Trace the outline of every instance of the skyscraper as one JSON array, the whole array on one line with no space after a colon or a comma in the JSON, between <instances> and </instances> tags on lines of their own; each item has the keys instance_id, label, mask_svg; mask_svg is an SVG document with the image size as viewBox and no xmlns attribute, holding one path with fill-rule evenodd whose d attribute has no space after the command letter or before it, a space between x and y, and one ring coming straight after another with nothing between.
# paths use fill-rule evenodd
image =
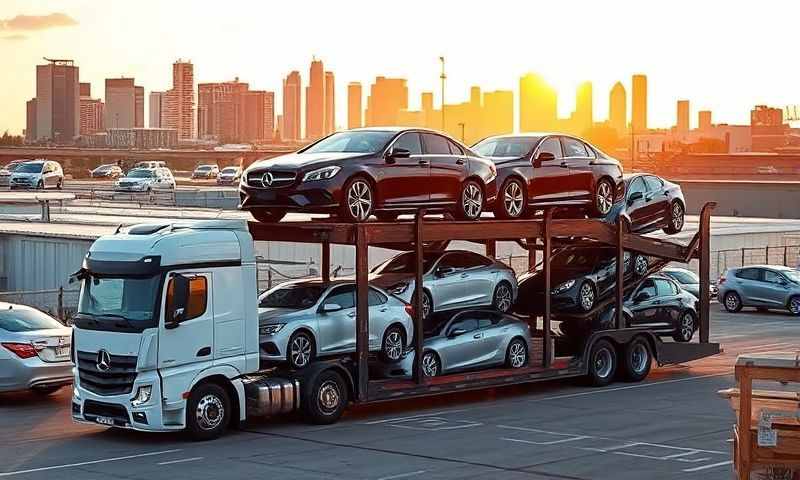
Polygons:
<instances>
[{"instance_id":1,"label":"skyscraper","mask_svg":"<svg viewBox=\"0 0 800 480\"><path fill-rule=\"evenodd\" d=\"M592 127L593 121L593 96L592 83L588 81L582 83L577 87L576 96L576 106L573 118L573 127L577 135L582 135L588 129Z\"/></svg>"},{"instance_id":2,"label":"skyscraper","mask_svg":"<svg viewBox=\"0 0 800 480\"><path fill-rule=\"evenodd\" d=\"M162 127L176 129L179 139L188 139L194 137L194 94L193 63L180 60L173 63L173 87L167 93L162 118Z\"/></svg>"},{"instance_id":3,"label":"skyscraper","mask_svg":"<svg viewBox=\"0 0 800 480\"><path fill-rule=\"evenodd\" d=\"M706 132L710 130L712 126L712 112L708 110L698 111L698 129L702 132Z\"/></svg>"},{"instance_id":4,"label":"skyscraper","mask_svg":"<svg viewBox=\"0 0 800 480\"><path fill-rule=\"evenodd\" d=\"M325 110L324 133L327 135L335 131L336 128L335 123L335 97L334 74L330 71L325 71Z\"/></svg>"},{"instance_id":5,"label":"skyscraper","mask_svg":"<svg viewBox=\"0 0 800 480\"><path fill-rule=\"evenodd\" d=\"M134 126L138 128L144 128L144 88L140 86L134 86L135 98L135 113Z\"/></svg>"},{"instance_id":6,"label":"skyscraper","mask_svg":"<svg viewBox=\"0 0 800 480\"><path fill-rule=\"evenodd\" d=\"M161 118L165 100L166 92L152 91L149 96L149 121L148 126L151 128L162 128Z\"/></svg>"},{"instance_id":7,"label":"skyscraper","mask_svg":"<svg viewBox=\"0 0 800 480\"><path fill-rule=\"evenodd\" d=\"M37 123L36 119L37 111L37 102L35 97L26 102L26 120L25 141L29 143L36 141L37 137L36 133Z\"/></svg>"},{"instance_id":8,"label":"skyscraper","mask_svg":"<svg viewBox=\"0 0 800 480\"><path fill-rule=\"evenodd\" d=\"M624 87L621 82L615 83L610 92L609 99L609 122L612 128L616 129L617 135L621 136L625 134L627 126L627 107L626 92Z\"/></svg>"},{"instance_id":9,"label":"skyscraper","mask_svg":"<svg viewBox=\"0 0 800 480\"><path fill-rule=\"evenodd\" d=\"M264 135L262 138L265 140L272 140L274 137L276 123L275 118L275 101L274 99L275 93L267 90L264 94Z\"/></svg>"},{"instance_id":10,"label":"skyscraper","mask_svg":"<svg viewBox=\"0 0 800 480\"><path fill-rule=\"evenodd\" d=\"M519 104L520 118L520 130L524 132L554 130L557 124L557 92L538 74L529 73L520 78L519 90L520 94Z\"/></svg>"},{"instance_id":11,"label":"skyscraper","mask_svg":"<svg viewBox=\"0 0 800 480\"><path fill-rule=\"evenodd\" d=\"M249 90L249 85L236 78L232 81L224 82L198 84L197 132L198 138L213 138L226 143L241 141L242 128L240 128L242 99L241 95ZM251 115L263 114L262 110Z\"/></svg>"},{"instance_id":12,"label":"skyscraper","mask_svg":"<svg viewBox=\"0 0 800 480\"><path fill-rule=\"evenodd\" d=\"M690 105L688 100L677 100L677 119L676 128L677 132L681 133L685 133L689 131L690 127Z\"/></svg>"},{"instance_id":13,"label":"skyscraper","mask_svg":"<svg viewBox=\"0 0 800 480\"><path fill-rule=\"evenodd\" d=\"M79 70L72 60L58 59L45 59L50 63L37 66L36 105L36 140L47 140L59 143L72 143L79 134L80 121L79 82Z\"/></svg>"},{"instance_id":14,"label":"skyscraper","mask_svg":"<svg viewBox=\"0 0 800 480\"><path fill-rule=\"evenodd\" d=\"M95 134L104 130L104 103L100 100L91 98L91 85L88 83L80 83L80 135L87 135Z\"/></svg>"},{"instance_id":15,"label":"skyscraper","mask_svg":"<svg viewBox=\"0 0 800 480\"><path fill-rule=\"evenodd\" d=\"M301 79L299 71L292 71L286 78L283 83L283 107L282 111L283 123L282 138L286 141L297 141L301 139Z\"/></svg>"},{"instance_id":16,"label":"skyscraper","mask_svg":"<svg viewBox=\"0 0 800 480\"><path fill-rule=\"evenodd\" d=\"M367 101L367 108L365 114L365 125L370 126L389 126L397 124L399 111L408 109L408 90L405 79L397 78L388 78L379 76L371 86L369 95Z\"/></svg>"},{"instance_id":17,"label":"skyscraper","mask_svg":"<svg viewBox=\"0 0 800 480\"><path fill-rule=\"evenodd\" d=\"M322 61L318 60L312 60L309 75L309 84L306 88L306 129L305 136L307 139L314 140L322 137L325 133L325 75Z\"/></svg>"},{"instance_id":18,"label":"skyscraper","mask_svg":"<svg viewBox=\"0 0 800 480\"><path fill-rule=\"evenodd\" d=\"M348 84L348 129L359 128L362 126L362 100L363 96L361 83L357 82L352 82Z\"/></svg>"},{"instance_id":19,"label":"skyscraper","mask_svg":"<svg viewBox=\"0 0 800 480\"><path fill-rule=\"evenodd\" d=\"M135 126L136 114L136 101L135 82L133 78L113 78L105 80L105 126L108 128L132 128Z\"/></svg>"},{"instance_id":20,"label":"skyscraper","mask_svg":"<svg viewBox=\"0 0 800 480\"><path fill-rule=\"evenodd\" d=\"M647 131L647 77L641 74L637 74L632 76L632 105L631 126L633 133L643 133Z\"/></svg>"}]
</instances>

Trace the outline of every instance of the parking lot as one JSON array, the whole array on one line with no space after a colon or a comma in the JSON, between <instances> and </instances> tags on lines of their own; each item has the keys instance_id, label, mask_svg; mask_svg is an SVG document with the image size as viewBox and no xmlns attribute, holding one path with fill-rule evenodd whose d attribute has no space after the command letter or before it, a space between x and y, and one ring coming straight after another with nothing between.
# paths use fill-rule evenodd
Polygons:
<instances>
[{"instance_id":1,"label":"parking lot","mask_svg":"<svg viewBox=\"0 0 800 480\"><path fill-rule=\"evenodd\" d=\"M48 399L22 394L0 396L0 476L24 479L61 477L146 479L175 478L242 478L249 477L315 479L345 478L388 479L414 478L637 479L682 478L731 479L731 437L734 415L728 404L715 393L734 384L732 366L737 354L800 351L800 320L787 314L745 312L734 315L721 312L717 304L712 304L711 340L721 342L724 354L687 364L654 369L646 381L638 384L615 383L603 389L590 389L573 380L366 406L350 410L339 423L326 427L311 426L292 416L273 420L252 421L214 442L192 443L181 435L139 433L72 424L69 411L70 388Z\"/></svg>"}]
</instances>

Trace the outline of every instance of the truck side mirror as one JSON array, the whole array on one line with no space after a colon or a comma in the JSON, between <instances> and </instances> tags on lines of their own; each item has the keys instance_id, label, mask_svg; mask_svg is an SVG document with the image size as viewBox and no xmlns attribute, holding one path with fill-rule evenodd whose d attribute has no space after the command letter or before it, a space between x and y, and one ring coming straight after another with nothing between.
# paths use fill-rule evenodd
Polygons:
<instances>
[{"instance_id":1,"label":"truck side mirror","mask_svg":"<svg viewBox=\"0 0 800 480\"><path fill-rule=\"evenodd\" d=\"M168 289L165 316L165 328L170 329L177 328L181 322L185 319L187 306L189 297L189 278L179 274L175 274L172 278Z\"/></svg>"}]
</instances>

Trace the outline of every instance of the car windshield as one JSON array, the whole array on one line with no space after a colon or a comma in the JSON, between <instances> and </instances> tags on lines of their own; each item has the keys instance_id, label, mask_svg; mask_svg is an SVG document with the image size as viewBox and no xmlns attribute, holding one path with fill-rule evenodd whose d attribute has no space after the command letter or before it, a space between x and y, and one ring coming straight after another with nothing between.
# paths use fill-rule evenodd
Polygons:
<instances>
[{"instance_id":1,"label":"car windshield","mask_svg":"<svg viewBox=\"0 0 800 480\"><path fill-rule=\"evenodd\" d=\"M196 168L198 169L196 170L201 171L209 170L213 167L207 165L203 165Z\"/></svg>"},{"instance_id":2,"label":"car windshield","mask_svg":"<svg viewBox=\"0 0 800 480\"><path fill-rule=\"evenodd\" d=\"M274 308L303 309L308 308L316 304L325 289L320 285L311 286L309 285L294 285L290 286L283 286L276 287L262 294L259 304L260 308Z\"/></svg>"},{"instance_id":3,"label":"car windshield","mask_svg":"<svg viewBox=\"0 0 800 480\"><path fill-rule=\"evenodd\" d=\"M103 165L99 166L94 170L99 171L104 171L109 170L114 166L112 165Z\"/></svg>"},{"instance_id":4,"label":"car windshield","mask_svg":"<svg viewBox=\"0 0 800 480\"><path fill-rule=\"evenodd\" d=\"M128 172L127 176L133 178L149 178L154 176L154 175L153 171L144 169L136 169L129 172Z\"/></svg>"},{"instance_id":5,"label":"car windshield","mask_svg":"<svg viewBox=\"0 0 800 480\"><path fill-rule=\"evenodd\" d=\"M223 169L221 173L235 173L238 171L238 167L227 167Z\"/></svg>"},{"instance_id":6,"label":"car windshield","mask_svg":"<svg viewBox=\"0 0 800 480\"><path fill-rule=\"evenodd\" d=\"M400 273L411 274L415 274L415 255L409 252L401 254L381 264L374 269L371 273L379 274ZM423 255L423 272L428 272L431 266L441 255L441 253L435 252L428 252Z\"/></svg>"},{"instance_id":7,"label":"car windshield","mask_svg":"<svg viewBox=\"0 0 800 480\"><path fill-rule=\"evenodd\" d=\"M312 145L300 153L306 154L311 153L375 153L385 148L389 141L395 136L396 132L386 131L348 131L346 132L339 132L329 136Z\"/></svg>"},{"instance_id":8,"label":"car windshield","mask_svg":"<svg viewBox=\"0 0 800 480\"><path fill-rule=\"evenodd\" d=\"M471 147L477 154L485 157L506 158L518 158L527 155L539 141L540 137L504 137L500 138L488 138Z\"/></svg>"},{"instance_id":9,"label":"car windshield","mask_svg":"<svg viewBox=\"0 0 800 480\"><path fill-rule=\"evenodd\" d=\"M800 270L785 270L781 272L790 280L796 283L800 284Z\"/></svg>"},{"instance_id":10,"label":"car windshield","mask_svg":"<svg viewBox=\"0 0 800 480\"><path fill-rule=\"evenodd\" d=\"M17 167L14 171L20 173L40 173L45 163L24 163Z\"/></svg>"},{"instance_id":11,"label":"car windshield","mask_svg":"<svg viewBox=\"0 0 800 480\"><path fill-rule=\"evenodd\" d=\"M106 316L123 318L134 325L143 323L149 325L154 318L154 313L160 281L160 276L146 277L104 277L90 276L84 280L79 301L78 313L91 316Z\"/></svg>"},{"instance_id":12,"label":"car windshield","mask_svg":"<svg viewBox=\"0 0 800 480\"><path fill-rule=\"evenodd\" d=\"M572 269L592 266L597 262L598 256L596 253L587 251L575 251L571 252L565 252L553 257L552 262L552 267L568 268Z\"/></svg>"},{"instance_id":13,"label":"car windshield","mask_svg":"<svg viewBox=\"0 0 800 480\"><path fill-rule=\"evenodd\" d=\"M12 332L22 332L49 329L63 328L63 325L56 320L42 312L34 309L11 308L0 310L0 329Z\"/></svg>"},{"instance_id":14,"label":"car windshield","mask_svg":"<svg viewBox=\"0 0 800 480\"><path fill-rule=\"evenodd\" d=\"M670 271L665 273L670 276L677 281L682 284L699 284L699 277L691 271Z\"/></svg>"}]
</instances>

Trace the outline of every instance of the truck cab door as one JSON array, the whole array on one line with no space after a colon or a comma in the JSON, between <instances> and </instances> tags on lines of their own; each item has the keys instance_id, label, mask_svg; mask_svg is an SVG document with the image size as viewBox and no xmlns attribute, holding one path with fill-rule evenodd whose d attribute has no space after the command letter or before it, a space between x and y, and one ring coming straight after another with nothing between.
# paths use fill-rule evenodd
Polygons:
<instances>
[{"instance_id":1,"label":"truck cab door","mask_svg":"<svg viewBox=\"0 0 800 480\"><path fill-rule=\"evenodd\" d=\"M214 320L212 295L212 273L187 273L171 273L166 280L166 286L162 300L162 319L159 326L158 366L164 378L170 375L169 370L201 362L211 362L214 357ZM181 298L184 291L186 298Z\"/></svg>"}]
</instances>

